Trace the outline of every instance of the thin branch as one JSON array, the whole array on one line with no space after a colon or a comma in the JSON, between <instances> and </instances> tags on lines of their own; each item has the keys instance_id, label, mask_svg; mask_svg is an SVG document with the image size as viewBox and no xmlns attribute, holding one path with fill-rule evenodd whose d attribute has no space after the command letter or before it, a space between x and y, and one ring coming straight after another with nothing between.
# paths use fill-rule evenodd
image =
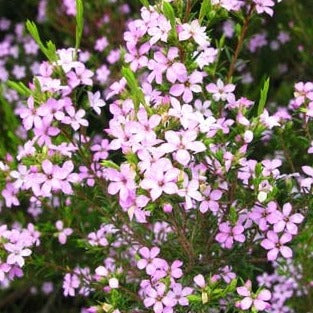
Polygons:
<instances>
[{"instance_id":1,"label":"thin branch","mask_svg":"<svg viewBox=\"0 0 313 313\"><path fill-rule=\"evenodd\" d=\"M227 82L230 82L231 79L235 70L236 63L243 45L248 29L249 23L252 17L254 12L255 4L252 4L250 8L248 13L244 20L244 24L243 24L238 42L230 65L227 77Z\"/></svg>"}]
</instances>

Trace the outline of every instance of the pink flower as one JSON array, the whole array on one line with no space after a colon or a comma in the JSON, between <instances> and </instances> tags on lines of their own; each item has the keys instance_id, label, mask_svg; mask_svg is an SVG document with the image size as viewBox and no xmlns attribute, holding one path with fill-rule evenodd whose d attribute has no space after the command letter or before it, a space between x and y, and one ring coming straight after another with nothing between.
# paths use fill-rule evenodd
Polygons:
<instances>
[{"instance_id":1,"label":"pink flower","mask_svg":"<svg viewBox=\"0 0 313 313\"><path fill-rule=\"evenodd\" d=\"M108 193L112 195L119 193L119 196L122 201L126 201L127 199L130 195L132 191L136 189L136 185L134 180L136 176L136 174L132 169L129 164L122 164L119 171L114 169L108 169L108 177L111 182L108 187Z\"/></svg>"},{"instance_id":2,"label":"pink flower","mask_svg":"<svg viewBox=\"0 0 313 313\"><path fill-rule=\"evenodd\" d=\"M65 297L70 296L74 297L75 295L75 291L80 285L80 281L79 277L75 274L72 275L68 273L68 274L65 275L63 283L64 295Z\"/></svg>"},{"instance_id":3,"label":"pink flower","mask_svg":"<svg viewBox=\"0 0 313 313\"><path fill-rule=\"evenodd\" d=\"M236 306L242 310L247 310L251 308L251 307L258 311L262 311L270 307L269 303L267 301L271 300L272 295L271 294L268 290L264 289L260 291L257 295L253 295L251 291L251 281L247 281L244 286L240 287L237 288L237 293L241 296L245 298L235 304L237 305Z\"/></svg>"},{"instance_id":4,"label":"pink flower","mask_svg":"<svg viewBox=\"0 0 313 313\"><path fill-rule=\"evenodd\" d=\"M305 82L299 82L295 84L295 90L294 95L296 99L295 100L297 107L301 106L305 101L306 100L313 100L313 83L311 82L303 83Z\"/></svg>"},{"instance_id":5,"label":"pink flower","mask_svg":"<svg viewBox=\"0 0 313 313\"><path fill-rule=\"evenodd\" d=\"M235 89L235 85L231 84L224 85L223 81L220 79L219 78L216 84L212 83L206 86L206 90L210 93L213 94L213 99L216 101L225 101L230 97L234 96L233 92Z\"/></svg>"},{"instance_id":6,"label":"pink flower","mask_svg":"<svg viewBox=\"0 0 313 313\"><path fill-rule=\"evenodd\" d=\"M286 203L283 207L283 211L279 219L274 225L274 231L277 233L282 232L285 230L292 235L296 235L298 231L298 228L296 224L300 224L304 220L304 216L300 213L296 213L290 216L292 209L292 207L290 203Z\"/></svg>"},{"instance_id":7,"label":"pink flower","mask_svg":"<svg viewBox=\"0 0 313 313\"><path fill-rule=\"evenodd\" d=\"M272 127L280 126L279 119L279 117L275 116L270 116L268 111L265 108L264 111L260 116L260 119L263 124L270 129L274 128Z\"/></svg>"},{"instance_id":8,"label":"pink flower","mask_svg":"<svg viewBox=\"0 0 313 313\"><path fill-rule=\"evenodd\" d=\"M151 83L154 79L157 84L162 84L163 78L163 73L166 72L166 77L169 82L174 83L178 80L178 81L182 82L186 79L187 75L187 70L184 64L177 62L173 61L179 57L179 51L177 47L172 47L168 50L167 57L160 51L155 52L154 59L149 61L148 67L151 71L148 77L148 81Z\"/></svg>"},{"instance_id":9,"label":"pink flower","mask_svg":"<svg viewBox=\"0 0 313 313\"><path fill-rule=\"evenodd\" d=\"M206 287L206 284L204 276L202 274L198 274L198 275L193 278L195 279L193 279L196 285L203 289Z\"/></svg>"},{"instance_id":10,"label":"pink flower","mask_svg":"<svg viewBox=\"0 0 313 313\"><path fill-rule=\"evenodd\" d=\"M84 85L92 86L93 84L91 77L95 74L94 73L86 68L84 64L80 63L80 65L75 67L74 71L69 71L71 72L67 73L68 81L69 86L73 89L81 84Z\"/></svg>"},{"instance_id":11,"label":"pink flower","mask_svg":"<svg viewBox=\"0 0 313 313\"><path fill-rule=\"evenodd\" d=\"M97 92L93 94L93 93L88 91L87 94L88 94L88 98L90 106L99 116L101 113L101 108L107 104L101 98L101 96L100 91L97 91Z\"/></svg>"},{"instance_id":12,"label":"pink flower","mask_svg":"<svg viewBox=\"0 0 313 313\"><path fill-rule=\"evenodd\" d=\"M178 304L182 306L188 306L189 304L189 302L187 296L191 294L193 290L191 289L193 288L187 287L183 288L183 286L181 284L177 283L175 283L171 290L168 293L163 302L168 306L175 306Z\"/></svg>"},{"instance_id":13,"label":"pink flower","mask_svg":"<svg viewBox=\"0 0 313 313\"><path fill-rule=\"evenodd\" d=\"M169 166L165 168L159 168L157 163L155 163L151 170L146 174L144 179L141 181L140 186L146 190L150 190L150 194L153 201L160 197L163 192L167 194L173 194L177 193L178 189L176 182L178 178L180 171L176 168Z\"/></svg>"},{"instance_id":14,"label":"pink flower","mask_svg":"<svg viewBox=\"0 0 313 313\"><path fill-rule=\"evenodd\" d=\"M111 73L107 66L104 64L103 63L96 71L96 77L97 81L101 84L105 84L108 80L110 73Z\"/></svg>"},{"instance_id":15,"label":"pink flower","mask_svg":"<svg viewBox=\"0 0 313 313\"><path fill-rule=\"evenodd\" d=\"M51 143L51 137L53 137L57 136L60 132L60 131L57 127L51 126L49 120L48 120L45 118L43 118L41 123L40 126L40 127L34 129L35 139L36 137L37 143L41 146L46 145L50 145Z\"/></svg>"},{"instance_id":16,"label":"pink flower","mask_svg":"<svg viewBox=\"0 0 313 313\"><path fill-rule=\"evenodd\" d=\"M200 141L196 141L197 136L197 132L192 130L179 133L172 131L167 131L165 134L165 138L167 141L167 143L162 144L160 148L163 153L170 153L175 152L175 158L181 165L186 165L190 162L191 158L189 151L193 151L194 153L198 153L202 152L206 150L206 146Z\"/></svg>"},{"instance_id":17,"label":"pink flower","mask_svg":"<svg viewBox=\"0 0 313 313\"><path fill-rule=\"evenodd\" d=\"M178 279L182 277L183 275L183 273L181 267L183 264L183 262L179 260L175 260L170 267L167 263L167 262L164 261L160 262L159 260L158 264L158 268L153 274L153 279L155 279L159 280L167 276L168 276L173 279Z\"/></svg>"},{"instance_id":18,"label":"pink flower","mask_svg":"<svg viewBox=\"0 0 313 313\"><path fill-rule=\"evenodd\" d=\"M94 48L96 51L103 52L105 48L109 45L107 38L104 36L96 40L95 46Z\"/></svg>"},{"instance_id":19,"label":"pink flower","mask_svg":"<svg viewBox=\"0 0 313 313\"><path fill-rule=\"evenodd\" d=\"M63 119L64 118L64 114L63 109L66 105L70 105L72 101L68 98L63 99L58 101L52 98L49 98L47 102L42 105L38 108L38 115L44 118L49 123L50 123L55 119L59 121Z\"/></svg>"},{"instance_id":20,"label":"pink flower","mask_svg":"<svg viewBox=\"0 0 313 313\"><path fill-rule=\"evenodd\" d=\"M168 298L165 298L166 294L165 295L166 289L166 285L162 283L159 283L155 288L149 287L146 293L147 293L144 302L145 307L149 307L153 306L153 309L155 313L172 313L173 311L171 307L175 306L174 305L174 304L170 302Z\"/></svg>"},{"instance_id":21,"label":"pink flower","mask_svg":"<svg viewBox=\"0 0 313 313\"><path fill-rule=\"evenodd\" d=\"M225 248L227 249L231 249L235 241L242 243L245 241L244 228L242 225L237 225L233 227L231 227L229 222L224 222L219 225L219 230L220 232L216 235L215 239Z\"/></svg>"},{"instance_id":22,"label":"pink flower","mask_svg":"<svg viewBox=\"0 0 313 313\"><path fill-rule=\"evenodd\" d=\"M41 119L39 115L38 114L37 109L35 106L33 97L29 97L27 101L27 107L22 107L24 108L19 109L19 114L22 120L23 120L23 124L26 130L30 130L34 125L36 128L40 128L41 124Z\"/></svg>"},{"instance_id":23,"label":"pink flower","mask_svg":"<svg viewBox=\"0 0 313 313\"><path fill-rule=\"evenodd\" d=\"M188 177L186 174L183 184L183 188L178 191L178 193L181 197L185 197L185 209L187 210L191 209L193 206L192 199L199 201L203 200L203 196L202 195L199 191L199 181L198 181L194 179L189 181Z\"/></svg>"},{"instance_id":24,"label":"pink flower","mask_svg":"<svg viewBox=\"0 0 313 313\"><path fill-rule=\"evenodd\" d=\"M57 64L61 66L65 73L67 73L73 68L80 65L82 63L73 60L74 54L74 49L72 48L68 48L70 49L59 49L57 52L59 59L57 62Z\"/></svg>"},{"instance_id":25,"label":"pink flower","mask_svg":"<svg viewBox=\"0 0 313 313\"><path fill-rule=\"evenodd\" d=\"M109 281L109 285L111 289L117 289L119 287L119 283L118 279L113 277L114 278L110 278Z\"/></svg>"},{"instance_id":26,"label":"pink flower","mask_svg":"<svg viewBox=\"0 0 313 313\"><path fill-rule=\"evenodd\" d=\"M118 94L123 90L125 89L126 85L126 80L124 77L119 80L119 81L113 83L110 87L110 92L108 93L106 98L107 100Z\"/></svg>"},{"instance_id":27,"label":"pink flower","mask_svg":"<svg viewBox=\"0 0 313 313\"><path fill-rule=\"evenodd\" d=\"M50 160L44 160L42 163L42 167L43 173L39 174L35 177L37 185L42 183L41 190L41 194L44 196L50 196L52 190L56 191L62 189L65 194L71 194L72 190L70 182L78 182L79 178L78 178L77 174L73 173L72 172L74 168L72 161L66 161L62 167L57 166L52 164ZM34 190L35 194L38 194L37 186L35 184L34 188L37 188Z\"/></svg>"},{"instance_id":28,"label":"pink flower","mask_svg":"<svg viewBox=\"0 0 313 313\"><path fill-rule=\"evenodd\" d=\"M210 109L209 109L211 105L211 101L207 100L203 102L201 100L197 99L194 104L195 109L200 112L206 117L212 116L212 113Z\"/></svg>"},{"instance_id":29,"label":"pink flower","mask_svg":"<svg viewBox=\"0 0 313 313\"><path fill-rule=\"evenodd\" d=\"M160 258L156 258L159 253L160 253L160 249L158 247L154 247L150 249L146 247L142 247L144 248L139 249L139 253L142 258L137 262L137 266L140 270L145 269L148 275L153 275L158 267L160 263L162 263Z\"/></svg>"},{"instance_id":30,"label":"pink flower","mask_svg":"<svg viewBox=\"0 0 313 313\"><path fill-rule=\"evenodd\" d=\"M236 274L231 271L233 269L229 266L226 266L221 269L221 274L220 274L224 281L229 284L230 282L236 278Z\"/></svg>"},{"instance_id":31,"label":"pink flower","mask_svg":"<svg viewBox=\"0 0 313 313\"><path fill-rule=\"evenodd\" d=\"M151 47L153 45L160 40L164 42L167 42L169 32L171 31L171 25L169 21L162 15L161 14L158 18L158 22L152 27L148 29L148 33L151 37L150 42Z\"/></svg>"},{"instance_id":32,"label":"pink flower","mask_svg":"<svg viewBox=\"0 0 313 313\"><path fill-rule=\"evenodd\" d=\"M14 178L15 180L14 184L14 188L19 189L25 187L25 184L28 178L29 171L27 167L24 165L20 164L19 166L18 164L18 169L19 170L10 172L10 176Z\"/></svg>"},{"instance_id":33,"label":"pink flower","mask_svg":"<svg viewBox=\"0 0 313 313\"><path fill-rule=\"evenodd\" d=\"M170 94L176 97L182 96L184 102L186 103L190 103L193 99L193 93L198 93L202 92L202 88L201 86L203 79L203 73L198 71L194 71L190 76L185 78L182 83L173 85L170 89Z\"/></svg>"},{"instance_id":34,"label":"pink flower","mask_svg":"<svg viewBox=\"0 0 313 313\"><path fill-rule=\"evenodd\" d=\"M99 144L94 144L96 145L91 146L90 150L93 152L94 152L93 159L96 161L103 160L107 158L109 154L108 152L109 150L109 142L107 139L103 139Z\"/></svg>"},{"instance_id":35,"label":"pink flower","mask_svg":"<svg viewBox=\"0 0 313 313\"><path fill-rule=\"evenodd\" d=\"M211 190L211 188L209 187L204 191L205 199L207 200L202 201L199 208L201 213L206 213L208 210L209 208L212 212L216 213L219 209L219 205L218 200L220 200L222 196L222 191L217 189L218 190Z\"/></svg>"},{"instance_id":36,"label":"pink flower","mask_svg":"<svg viewBox=\"0 0 313 313\"><path fill-rule=\"evenodd\" d=\"M273 175L273 177L277 177L280 173L278 169L276 169L282 165L282 161L278 159L274 159L272 160L264 160L263 159L262 164L264 167L263 172L262 172L264 176L268 176Z\"/></svg>"},{"instance_id":37,"label":"pink flower","mask_svg":"<svg viewBox=\"0 0 313 313\"><path fill-rule=\"evenodd\" d=\"M258 14L262 14L264 12L271 16L273 16L273 9L270 7L273 7L275 5L274 1L270 0L253 0L253 1L256 5L256 10Z\"/></svg>"},{"instance_id":38,"label":"pink flower","mask_svg":"<svg viewBox=\"0 0 313 313\"><path fill-rule=\"evenodd\" d=\"M261 245L264 249L269 250L267 254L267 257L269 261L274 261L277 259L279 251L281 253L283 257L287 258L291 258L293 256L293 252L292 251L289 247L285 246L285 244L291 241L292 237L289 233L285 233L279 238L277 234L273 231L268 231L267 236L267 238L262 241Z\"/></svg>"},{"instance_id":39,"label":"pink flower","mask_svg":"<svg viewBox=\"0 0 313 313\"><path fill-rule=\"evenodd\" d=\"M261 231L265 231L268 229L269 223L274 224L278 222L280 218L281 214L280 213L277 209L277 205L276 202L272 201L268 203L267 207L264 208L259 206L255 206L252 210L249 216L258 226Z\"/></svg>"},{"instance_id":40,"label":"pink flower","mask_svg":"<svg viewBox=\"0 0 313 313\"><path fill-rule=\"evenodd\" d=\"M58 231L59 231L58 235L58 239L60 243L60 244L64 245L67 241L67 237L71 235L73 233L73 229L71 228L64 228L64 226L63 221L59 220L58 220L55 225Z\"/></svg>"},{"instance_id":41,"label":"pink flower","mask_svg":"<svg viewBox=\"0 0 313 313\"><path fill-rule=\"evenodd\" d=\"M142 45L141 45L138 50L133 44L129 43L127 43L127 47L130 53L126 53L125 58L126 63L130 63L130 67L134 72L141 68L145 67L148 63L148 59L146 55L150 49L150 44L146 43Z\"/></svg>"},{"instance_id":42,"label":"pink flower","mask_svg":"<svg viewBox=\"0 0 313 313\"><path fill-rule=\"evenodd\" d=\"M139 141L142 142L144 141L148 143L155 143L157 139L154 129L160 124L161 120L161 116L156 114L153 114L153 115L149 117L145 109L141 108L137 113L138 122L133 121L129 125L130 132L136 137L135 141Z\"/></svg>"},{"instance_id":43,"label":"pink flower","mask_svg":"<svg viewBox=\"0 0 313 313\"><path fill-rule=\"evenodd\" d=\"M193 38L197 44L201 46L205 46L208 45L208 41L206 33L206 27L201 27L198 20L193 20L190 24L186 23L181 25L181 30L179 33L179 40L182 41L189 40L187 39Z\"/></svg>"},{"instance_id":44,"label":"pink flower","mask_svg":"<svg viewBox=\"0 0 313 313\"><path fill-rule=\"evenodd\" d=\"M202 47L200 48L204 50L200 52L200 55L198 51L195 51L194 56L198 57L195 60L201 70L203 67L208 65L214 63L217 57L218 53L218 49L217 49L210 47Z\"/></svg>"},{"instance_id":45,"label":"pink flower","mask_svg":"<svg viewBox=\"0 0 313 313\"><path fill-rule=\"evenodd\" d=\"M74 107L73 106L69 106L65 108L67 115L62 119L62 123L71 125L72 129L76 131L82 126L83 126L87 127L89 124L87 120L83 118L85 116L86 112L82 109L80 109L76 112Z\"/></svg>"},{"instance_id":46,"label":"pink flower","mask_svg":"<svg viewBox=\"0 0 313 313\"><path fill-rule=\"evenodd\" d=\"M310 177L302 179L301 182L301 187L304 188L310 189L313 183L313 167L307 166L302 166L302 168L303 172L309 176L311 176Z\"/></svg>"},{"instance_id":47,"label":"pink flower","mask_svg":"<svg viewBox=\"0 0 313 313\"><path fill-rule=\"evenodd\" d=\"M95 246L106 246L109 244L108 241L105 236L106 234L105 230L102 226L98 231L88 234L88 241L90 245Z\"/></svg>"},{"instance_id":48,"label":"pink flower","mask_svg":"<svg viewBox=\"0 0 313 313\"><path fill-rule=\"evenodd\" d=\"M9 208L13 206L11 205L18 206L20 203L16 195L18 191L19 190L15 188L13 184L9 183L8 183L2 191L1 194L5 200L6 208L7 206Z\"/></svg>"},{"instance_id":49,"label":"pink flower","mask_svg":"<svg viewBox=\"0 0 313 313\"><path fill-rule=\"evenodd\" d=\"M24 249L24 246L20 243L12 244L14 243L6 243L4 246L6 251L10 252L10 253L7 258L7 263L11 265L17 264L18 265L21 267L23 267L25 263L24 257L27 256L31 255L32 251L29 249L28 248Z\"/></svg>"}]
</instances>

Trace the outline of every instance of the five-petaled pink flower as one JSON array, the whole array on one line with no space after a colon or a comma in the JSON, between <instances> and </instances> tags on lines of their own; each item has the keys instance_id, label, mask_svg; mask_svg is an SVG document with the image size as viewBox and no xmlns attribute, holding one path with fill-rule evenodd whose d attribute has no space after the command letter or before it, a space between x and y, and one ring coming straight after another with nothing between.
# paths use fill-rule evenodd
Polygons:
<instances>
[{"instance_id":1,"label":"five-petaled pink flower","mask_svg":"<svg viewBox=\"0 0 313 313\"><path fill-rule=\"evenodd\" d=\"M122 201L126 201L129 196L134 189L135 191L136 185L134 180L136 175L136 174L129 164L123 164L120 166L120 170L119 171L115 169L108 169L107 174L108 172L108 177L111 182L108 187L108 193L112 195L119 193L119 196Z\"/></svg>"},{"instance_id":2,"label":"five-petaled pink flower","mask_svg":"<svg viewBox=\"0 0 313 313\"><path fill-rule=\"evenodd\" d=\"M160 250L158 247L154 247L150 249L146 247L144 247L139 249L139 253L142 258L137 262L137 267L142 270L142 269L146 269L147 274L149 275L153 275L158 267L159 263L162 263L162 261L159 257L158 259L157 256L160 252Z\"/></svg>"},{"instance_id":3,"label":"five-petaled pink flower","mask_svg":"<svg viewBox=\"0 0 313 313\"><path fill-rule=\"evenodd\" d=\"M256 295L252 294L251 289L252 286L251 281L247 281L244 286L240 287L237 288L237 293L244 298L236 303L236 307L240 308L242 310L247 310L251 308L253 308L257 311L262 311L270 307L270 305L268 302L271 298L272 297L270 291L269 291L265 289L262 290L258 293Z\"/></svg>"},{"instance_id":4,"label":"five-petaled pink flower","mask_svg":"<svg viewBox=\"0 0 313 313\"><path fill-rule=\"evenodd\" d=\"M101 98L101 96L100 91L97 91L97 92L93 94L93 93L88 91L87 94L88 94L88 98L90 106L99 116L101 113L101 109L106 103Z\"/></svg>"},{"instance_id":5,"label":"five-petaled pink flower","mask_svg":"<svg viewBox=\"0 0 313 313\"><path fill-rule=\"evenodd\" d=\"M190 103L193 99L193 93L198 93L202 92L202 88L201 86L203 79L203 73L198 71L194 71L189 77L186 76L184 80L182 82L174 84L170 89L170 94L176 97L182 96L183 101L186 103Z\"/></svg>"},{"instance_id":6,"label":"five-petaled pink flower","mask_svg":"<svg viewBox=\"0 0 313 313\"><path fill-rule=\"evenodd\" d=\"M231 226L229 222L224 222L219 225L219 232L216 236L215 239L224 247L228 249L231 249L235 241L242 243L245 241L244 228L242 225L237 225L233 227Z\"/></svg>"},{"instance_id":7,"label":"five-petaled pink flower","mask_svg":"<svg viewBox=\"0 0 313 313\"><path fill-rule=\"evenodd\" d=\"M233 93L233 92L235 89L235 85L231 84L229 84L225 85L221 79L218 79L217 84L211 83L206 86L206 90L210 93L214 95L212 96L215 101L225 101L230 98L234 96Z\"/></svg>"},{"instance_id":8,"label":"five-petaled pink flower","mask_svg":"<svg viewBox=\"0 0 313 313\"><path fill-rule=\"evenodd\" d=\"M292 235L296 235L298 232L298 228L296 224L299 224L303 222L304 218L304 217L301 213L296 213L291 215L292 209L292 207L290 203L285 203L280 214L279 220L275 223L274 224L274 231L277 233L283 232L285 230Z\"/></svg>"},{"instance_id":9,"label":"five-petaled pink flower","mask_svg":"<svg viewBox=\"0 0 313 313\"><path fill-rule=\"evenodd\" d=\"M261 245L264 249L269 250L267 254L267 259L270 261L275 261L277 258L279 253L281 253L283 257L288 258L292 258L293 254L292 250L287 246L284 245L292 240L292 235L288 233L284 233L279 239L278 234L273 231L268 231L267 236L267 238L262 241Z\"/></svg>"},{"instance_id":10,"label":"five-petaled pink flower","mask_svg":"<svg viewBox=\"0 0 313 313\"><path fill-rule=\"evenodd\" d=\"M198 153L202 152L206 150L206 146L200 141L196 141L197 136L197 132L190 130L191 131L180 132L180 133L173 131L167 131L165 134L165 138L167 143L162 144L160 149L164 154L174 152L175 158L179 163L185 166L190 162L191 158L190 151L195 152L193 153Z\"/></svg>"}]
</instances>

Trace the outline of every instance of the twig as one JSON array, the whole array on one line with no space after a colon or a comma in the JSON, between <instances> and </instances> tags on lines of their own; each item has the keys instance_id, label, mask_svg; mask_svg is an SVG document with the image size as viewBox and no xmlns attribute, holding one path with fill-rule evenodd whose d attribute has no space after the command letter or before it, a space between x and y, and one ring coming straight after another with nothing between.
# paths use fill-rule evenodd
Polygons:
<instances>
[{"instance_id":1,"label":"twig","mask_svg":"<svg viewBox=\"0 0 313 313\"><path fill-rule=\"evenodd\" d=\"M191 12L192 4L192 0L187 0L186 7L186 11L184 21L187 22L189 18Z\"/></svg>"},{"instance_id":2,"label":"twig","mask_svg":"<svg viewBox=\"0 0 313 313\"><path fill-rule=\"evenodd\" d=\"M27 286L24 288L18 289L15 291L11 293L6 297L4 297L0 303L0 309L7 307L5 306L12 304L10 303L15 303L18 299L24 297L29 291L30 287L28 286Z\"/></svg>"},{"instance_id":3,"label":"twig","mask_svg":"<svg viewBox=\"0 0 313 313\"><path fill-rule=\"evenodd\" d=\"M244 20L244 22L239 39L230 65L227 77L227 82L230 82L234 72L236 63L243 45L244 41L248 28L249 23L253 15L255 4L252 4L247 15Z\"/></svg>"}]
</instances>

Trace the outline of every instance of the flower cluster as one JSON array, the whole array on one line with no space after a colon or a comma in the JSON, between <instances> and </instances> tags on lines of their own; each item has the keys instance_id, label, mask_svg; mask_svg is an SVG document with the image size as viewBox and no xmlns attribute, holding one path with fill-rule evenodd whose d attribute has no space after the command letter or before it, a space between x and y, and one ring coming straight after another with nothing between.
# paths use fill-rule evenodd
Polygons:
<instances>
[{"instance_id":1,"label":"flower cluster","mask_svg":"<svg viewBox=\"0 0 313 313\"><path fill-rule=\"evenodd\" d=\"M1 286L8 286L10 281L23 276L23 268L25 264L25 258L29 258L32 253L32 248L40 245L40 234L35 228L33 224L28 224L27 228L21 228L20 224L11 229L8 229L7 225L2 225L0 230L1 250L0 280Z\"/></svg>"}]
</instances>

